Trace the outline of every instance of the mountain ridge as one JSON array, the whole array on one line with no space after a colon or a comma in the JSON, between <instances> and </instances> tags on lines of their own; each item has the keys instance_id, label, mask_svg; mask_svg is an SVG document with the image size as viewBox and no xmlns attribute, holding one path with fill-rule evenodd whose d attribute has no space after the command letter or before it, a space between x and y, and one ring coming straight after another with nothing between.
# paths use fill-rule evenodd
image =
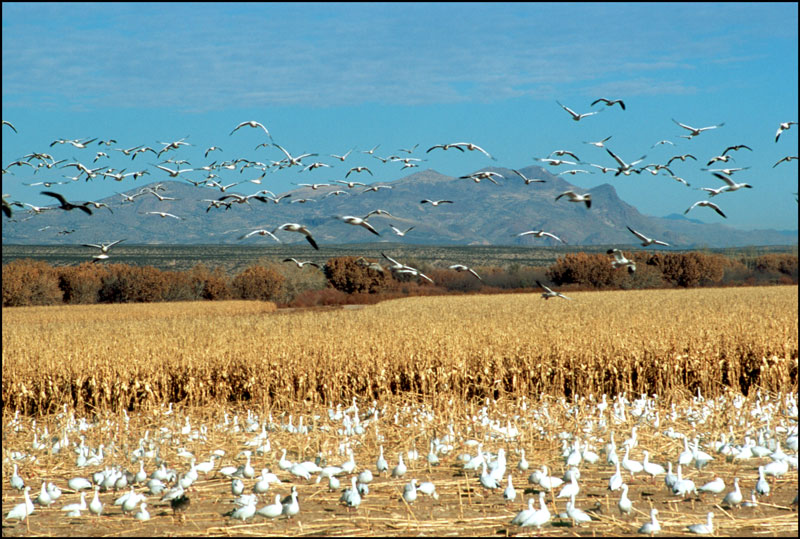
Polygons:
<instances>
[{"instance_id":1,"label":"mountain ridge","mask_svg":"<svg viewBox=\"0 0 800 539\"><path fill-rule=\"evenodd\" d=\"M546 238L517 237L518 233L533 229L550 231L571 245L639 244L627 226L678 248L797 244L797 231L754 230L742 231L723 224L704 224L677 214L661 217L645 215L619 197L613 185L607 183L588 189L578 187L538 166L532 165L519 170L528 178L542 178L546 182L526 184L510 169L496 166L479 169L502 174L497 185L485 179L479 182L447 176L432 169L421 170L394 181L376 181L369 185L391 187L363 193L366 187L337 184L316 190L303 186L285 192L291 196L277 203L252 200L249 204L233 204L230 209L208 207L206 200L218 199L224 194L218 189L177 181L160 181L124 190L128 194L160 183L167 189L159 193L179 200L161 202L150 193L124 204L117 195L100 200L111 205L114 213L105 208L93 209L93 215L55 210L25 219L27 212L16 210L13 219L3 221L3 244L95 243L124 237L133 244L196 244L237 243L242 234L261 227L270 230L286 222L302 223L310 229L318 243L364 243L379 239L368 231L337 220L336 216L350 215L363 217L375 208L390 212L391 217L375 215L368 219L384 240L436 245L555 245L556 241ZM568 190L592 194L592 209L556 196ZM301 235L278 231L279 238L286 243L306 242ZM144 214L149 211L164 211L186 218L182 221ZM253 194L258 186L246 190L242 184L223 193ZM402 229L416 227L405 237L396 236L388 225ZM453 204L420 204L422 199L449 199ZM258 236L243 241L250 243L275 240ZM340 196L324 196L337 190L346 192ZM292 203L305 198L315 202ZM58 235L66 229L74 232Z\"/></svg>"}]
</instances>

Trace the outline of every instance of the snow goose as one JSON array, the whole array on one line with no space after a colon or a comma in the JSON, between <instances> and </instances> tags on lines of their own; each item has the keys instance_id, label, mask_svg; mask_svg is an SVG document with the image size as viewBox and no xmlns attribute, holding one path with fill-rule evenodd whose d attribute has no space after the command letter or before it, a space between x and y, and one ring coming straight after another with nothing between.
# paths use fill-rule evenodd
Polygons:
<instances>
[{"instance_id":1,"label":"snow goose","mask_svg":"<svg viewBox=\"0 0 800 539\"><path fill-rule=\"evenodd\" d=\"M450 266L447 268L460 272L466 272L470 273L474 276L479 280L482 281L482 279L474 270L470 268L465 265L459 264L455 264Z\"/></svg>"},{"instance_id":2,"label":"snow goose","mask_svg":"<svg viewBox=\"0 0 800 539\"><path fill-rule=\"evenodd\" d=\"M266 518L276 518L283 513L283 505L281 502L281 498L279 494L276 494L274 503L268 505L258 510L257 513L262 516Z\"/></svg>"},{"instance_id":3,"label":"snow goose","mask_svg":"<svg viewBox=\"0 0 800 539\"><path fill-rule=\"evenodd\" d=\"M610 107L616 104L620 106L622 110L626 110L624 102L621 99L611 100L604 98L599 98L592 102L590 106L593 106L598 103L602 102L606 104L606 106Z\"/></svg>"},{"instance_id":4,"label":"snow goose","mask_svg":"<svg viewBox=\"0 0 800 539\"><path fill-rule=\"evenodd\" d=\"M707 517L707 522L705 523L693 524L688 526L689 531L693 533L700 534L713 534L713 526L712 521L714 514L713 512L708 512Z\"/></svg>"},{"instance_id":5,"label":"snow goose","mask_svg":"<svg viewBox=\"0 0 800 539\"><path fill-rule=\"evenodd\" d=\"M633 509L633 505L631 501L627 495L629 487L626 483L621 486L622 493L620 498L618 502L618 507L621 514L624 513L630 515Z\"/></svg>"},{"instance_id":6,"label":"snow goose","mask_svg":"<svg viewBox=\"0 0 800 539\"><path fill-rule=\"evenodd\" d=\"M559 292L556 292L541 283L537 280L536 282L538 286L544 290L541 297L547 300L551 297L560 297L564 299L570 300L572 299L568 297Z\"/></svg>"},{"instance_id":7,"label":"snow goose","mask_svg":"<svg viewBox=\"0 0 800 539\"><path fill-rule=\"evenodd\" d=\"M645 247L653 244L665 246L669 246L668 243L650 238L639 232L633 229L629 226L627 226L628 230L643 242L641 245Z\"/></svg>"},{"instance_id":8,"label":"snow goose","mask_svg":"<svg viewBox=\"0 0 800 539\"><path fill-rule=\"evenodd\" d=\"M336 218L348 224L356 226L360 226L364 228L374 234L380 236L376 229L365 219L353 216L346 215L344 216L337 216Z\"/></svg>"},{"instance_id":9,"label":"snow goose","mask_svg":"<svg viewBox=\"0 0 800 539\"><path fill-rule=\"evenodd\" d=\"M565 196L567 196L570 202L583 203L586 205L587 209L591 208L591 194L587 193L582 195L578 194L571 190L568 190L558 195L555 199L556 201Z\"/></svg>"},{"instance_id":10,"label":"snow goose","mask_svg":"<svg viewBox=\"0 0 800 539\"><path fill-rule=\"evenodd\" d=\"M614 260L612 262L612 267L615 269L623 267L627 267L629 273L633 274L636 269L636 265L634 261L628 259L624 256L623 252L615 248L607 250L607 254L611 254L614 256Z\"/></svg>"},{"instance_id":11,"label":"snow goose","mask_svg":"<svg viewBox=\"0 0 800 539\"><path fill-rule=\"evenodd\" d=\"M24 502L15 506L7 513L6 518L8 520L24 520L34 511L34 507L29 495L30 487L24 487Z\"/></svg>"},{"instance_id":12,"label":"snow goose","mask_svg":"<svg viewBox=\"0 0 800 539\"><path fill-rule=\"evenodd\" d=\"M272 232L273 236L278 230L283 230L287 231L296 232L303 234L308 242L309 242L314 249L319 250L319 248L317 244L313 238L309 230L304 226L300 224L294 223L285 223L275 228Z\"/></svg>"},{"instance_id":13,"label":"snow goose","mask_svg":"<svg viewBox=\"0 0 800 539\"><path fill-rule=\"evenodd\" d=\"M780 123L780 124L775 136L775 142L777 143L779 138L783 131L788 130L793 125L797 125L797 122L791 121L790 122L786 122Z\"/></svg>"},{"instance_id":14,"label":"snow goose","mask_svg":"<svg viewBox=\"0 0 800 539\"><path fill-rule=\"evenodd\" d=\"M471 151L478 151L482 153L491 159L497 160L485 150L478 146L470 142L458 142L450 144L450 146L468 150Z\"/></svg>"},{"instance_id":15,"label":"snow goose","mask_svg":"<svg viewBox=\"0 0 800 539\"><path fill-rule=\"evenodd\" d=\"M653 507L650 512L650 521L646 522L639 528L638 533L653 535L661 531L661 527L656 517L658 510Z\"/></svg>"},{"instance_id":16,"label":"snow goose","mask_svg":"<svg viewBox=\"0 0 800 539\"><path fill-rule=\"evenodd\" d=\"M237 125L231 132L229 136L235 132L242 127L247 126L254 128L261 128L266 133L268 137L272 138L270 134L265 126L259 122L250 120L252 121L245 121Z\"/></svg>"},{"instance_id":17,"label":"snow goose","mask_svg":"<svg viewBox=\"0 0 800 539\"><path fill-rule=\"evenodd\" d=\"M724 126L724 122L716 125L699 128L695 128L685 124L683 124L674 119L671 120L681 127L689 131L690 135L681 137L690 139L693 137L699 136L702 132L709 130L718 128Z\"/></svg>"},{"instance_id":18,"label":"snow goose","mask_svg":"<svg viewBox=\"0 0 800 539\"><path fill-rule=\"evenodd\" d=\"M521 178L522 178L525 183L525 185L529 185L531 183L544 183L547 181L546 180L535 178L529 178L519 171L514 169L510 169Z\"/></svg>"},{"instance_id":19,"label":"snow goose","mask_svg":"<svg viewBox=\"0 0 800 539\"><path fill-rule=\"evenodd\" d=\"M571 109L565 106L558 101L556 101L562 109L569 113L573 120L577 122L586 117L600 113L599 111L595 111L587 113L579 114L575 112Z\"/></svg>"},{"instance_id":20,"label":"snow goose","mask_svg":"<svg viewBox=\"0 0 800 539\"><path fill-rule=\"evenodd\" d=\"M715 204L709 201L705 200L701 200L696 202L689 207L684 213L684 215L693 209L698 206L703 207L709 207L715 210L718 214L724 218L726 218L726 216L719 207Z\"/></svg>"}]
</instances>

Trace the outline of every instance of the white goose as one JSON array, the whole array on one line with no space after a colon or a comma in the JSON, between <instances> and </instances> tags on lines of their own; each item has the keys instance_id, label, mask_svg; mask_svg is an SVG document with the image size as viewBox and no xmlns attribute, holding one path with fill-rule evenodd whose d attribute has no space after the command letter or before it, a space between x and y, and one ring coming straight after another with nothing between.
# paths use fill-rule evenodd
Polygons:
<instances>
[{"instance_id":1,"label":"white goose","mask_svg":"<svg viewBox=\"0 0 800 539\"><path fill-rule=\"evenodd\" d=\"M595 111L587 113L579 114L575 112L571 109L565 106L558 101L557 102L564 110L570 114L573 120L577 122L586 117L600 113L599 111Z\"/></svg>"},{"instance_id":2,"label":"white goose","mask_svg":"<svg viewBox=\"0 0 800 539\"><path fill-rule=\"evenodd\" d=\"M651 245L655 244L656 245L669 246L668 243L650 238L628 226L627 225L628 230L643 242L641 245L645 247Z\"/></svg>"},{"instance_id":3,"label":"white goose","mask_svg":"<svg viewBox=\"0 0 800 539\"><path fill-rule=\"evenodd\" d=\"M515 235L518 237L527 236L529 235L538 238L549 237L563 244L566 244L566 242L558 237L551 233L540 230L530 230Z\"/></svg>"},{"instance_id":4,"label":"white goose","mask_svg":"<svg viewBox=\"0 0 800 539\"><path fill-rule=\"evenodd\" d=\"M587 193L582 195L578 194L571 190L569 190L562 193L555 198L556 201L565 196L567 196L570 202L583 203L586 205L587 209L591 208L591 194Z\"/></svg>"},{"instance_id":5,"label":"white goose","mask_svg":"<svg viewBox=\"0 0 800 539\"><path fill-rule=\"evenodd\" d=\"M726 218L726 216L719 207L715 204L709 201L705 200L701 200L696 202L690 206L686 211L685 209L684 215L693 209L698 206L703 207L709 207L715 210L718 214L724 218Z\"/></svg>"},{"instance_id":6,"label":"white goose","mask_svg":"<svg viewBox=\"0 0 800 539\"><path fill-rule=\"evenodd\" d=\"M231 132L229 136L242 127L247 126L254 128L261 128L266 133L268 137L272 138L269 132L265 126L259 122L250 120L252 121L245 121L237 125Z\"/></svg>"},{"instance_id":7,"label":"white goose","mask_svg":"<svg viewBox=\"0 0 800 539\"><path fill-rule=\"evenodd\" d=\"M709 130L718 128L724 126L724 122L716 125L699 128L695 128L685 124L683 124L674 119L671 120L681 127L689 131L690 131L690 135L681 137L690 139L693 137L699 136L702 132Z\"/></svg>"}]
</instances>

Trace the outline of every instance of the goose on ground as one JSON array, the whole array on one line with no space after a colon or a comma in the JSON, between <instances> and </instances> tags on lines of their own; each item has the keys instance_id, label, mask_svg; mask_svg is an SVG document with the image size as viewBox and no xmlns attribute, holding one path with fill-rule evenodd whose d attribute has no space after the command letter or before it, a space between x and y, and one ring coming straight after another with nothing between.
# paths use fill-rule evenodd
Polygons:
<instances>
[{"instance_id":1,"label":"goose on ground","mask_svg":"<svg viewBox=\"0 0 800 539\"><path fill-rule=\"evenodd\" d=\"M712 522L714 514L713 512L708 512L707 517L707 522L705 523L693 524L688 526L689 531L693 533L700 534L713 534L713 524Z\"/></svg>"}]
</instances>

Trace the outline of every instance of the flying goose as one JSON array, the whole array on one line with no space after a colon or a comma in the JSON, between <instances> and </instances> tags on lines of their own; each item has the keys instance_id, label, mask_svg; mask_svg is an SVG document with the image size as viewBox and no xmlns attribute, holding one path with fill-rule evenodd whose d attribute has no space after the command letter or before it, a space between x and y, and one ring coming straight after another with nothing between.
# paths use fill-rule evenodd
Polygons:
<instances>
[{"instance_id":1,"label":"flying goose","mask_svg":"<svg viewBox=\"0 0 800 539\"><path fill-rule=\"evenodd\" d=\"M2 119L2 124L4 125L8 125L15 133L19 133L18 132L11 122L10 122L3 120Z\"/></svg>"},{"instance_id":2,"label":"flying goose","mask_svg":"<svg viewBox=\"0 0 800 539\"><path fill-rule=\"evenodd\" d=\"M720 215L724 218L726 218L726 216L717 205L709 201L705 200L701 200L696 202L689 207L684 213L684 215L697 206L705 207L709 207L713 209Z\"/></svg>"},{"instance_id":3,"label":"flying goose","mask_svg":"<svg viewBox=\"0 0 800 539\"><path fill-rule=\"evenodd\" d=\"M163 218L168 217L173 218L179 220L185 220L185 218L177 216L173 214L165 212L161 212L149 211L143 214L157 215Z\"/></svg>"},{"instance_id":4,"label":"flying goose","mask_svg":"<svg viewBox=\"0 0 800 539\"><path fill-rule=\"evenodd\" d=\"M447 149L453 148L457 149L463 153L464 149L461 147L457 145L453 144L439 144L431 147L425 152L428 153L434 149L440 148L444 150L449 150Z\"/></svg>"},{"instance_id":5,"label":"flying goose","mask_svg":"<svg viewBox=\"0 0 800 539\"><path fill-rule=\"evenodd\" d=\"M741 149L747 149L751 151L754 151L748 146L743 144L739 144L739 145L730 146L725 149L722 153L721 155L725 155L729 151L737 151Z\"/></svg>"},{"instance_id":6,"label":"flying goose","mask_svg":"<svg viewBox=\"0 0 800 539\"><path fill-rule=\"evenodd\" d=\"M646 155L641 156L639 159L629 164L625 163L620 157L613 153L610 149L606 148L607 151L615 161L619 164L619 168L615 176L622 174L629 175L630 171L632 171L633 167L644 159Z\"/></svg>"},{"instance_id":7,"label":"flying goose","mask_svg":"<svg viewBox=\"0 0 800 539\"><path fill-rule=\"evenodd\" d=\"M365 166L357 166L350 169L345 176L346 179L352 172L354 172L359 173L365 171L374 176L374 174Z\"/></svg>"},{"instance_id":8,"label":"flying goose","mask_svg":"<svg viewBox=\"0 0 800 539\"><path fill-rule=\"evenodd\" d=\"M286 158L280 162L279 168L287 168L293 166L302 166L301 160L306 157L316 156L319 154L313 153L305 153L300 155L296 157L293 156L286 150L281 146L277 144L274 145L281 150L285 154ZM287 164L282 164L285 162Z\"/></svg>"},{"instance_id":9,"label":"flying goose","mask_svg":"<svg viewBox=\"0 0 800 539\"><path fill-rule=\"evenodd\" d=\"M67 201L61 194L53 192L47 191L42 191L40 194L51 197L56 198L60 204L58 208L63 210L70 211L74 209L78 209L92 216L92 212L87 206L89 205L86 203L78 204L74 204Z\"/></svg>"},{"instance_id":10,"label":"flying goose","mask_svg":"<svg viewBox=\"0 0 800 539\"><path fill-rule=\"evenodd\" d=\"M566 150L555 150L549 154L549 156L553 156L554 155L558 157L561 157L565 155L569 155L574 158L577 162L581 161L577 155L570 151Z\"/></svg>"},{"instance_id":11,"label":"flying goose","mask_svg":"<svg viewBox=\"0 0 800 539\"><path fill-rule=\"evenodd\" d=\"M239 237L238 239L241 240L248 238L254 235L269 236L279 243L281 242L280 239L271 232L265 229L256 229Z\"/></svg>"},{"instance_id":12,"label":"flying goose","mask_svg":"<svg viewBox=\"0 0 800 539\"><path fill-rule=\"evenodd\" d=\"M98 248L102 252L99 254L92 257L97 261L107 259L109 258L108 252L110 248L119 243L126 240L122 239L110 243L96 244L82 244L82 246Z\"/></svg>"},{"instance_id":13,"label":"flying goose","mask_svg":"<svg viewBox=\"0 0 800 539\"><path fill-rule=\"evenodd\" d=\"M723 154L723 155L716 156L710 159L706 166L710 166L711 165L715 162L727 162L733 159L732 155L727 155Z\"/></svg>"},{"instance_id":14,"label":"flying goose","mask_svg":"<svg viewBox=\"0 0 800 539\"><path fill-rule=\"evenodd\" d=\"M231 135L240 128L244 126L248 126L254 128L260 128L264 130L268 137L272 138L269 132L266 127L262 124L256 121L245 121L239 124L233 129L229 135Z\"/></svg>"},{"instance_id":15,"label":"flying goose","mask_svg":"<svg viewBox=\"0 0 800 539\"><path fill-rule=\"evenodd\" d=\"M599 148L603 148L604 147L604 143L613 137L611 135L600 141L594 141L596 142L588 141L584 141L585 144L589 144Z\"/></svg>"},{"instance_id":16,"label":"flying goose","mask_svg":"<svg viewBox=\"0 0 800 539\"><path fill-rule=\"evenodd\" d=\"M772 168L774 168L778 165L783 162L788 162L792 160L797 160L799 156L785 156L775 163Z\"/></svg>"},{"instance_id":17,"label":"flying goose","mask_svg":"<svg viewBox=\"0 0 800 539\"><path fill-rule=\"evenodd\" d=\"M408 228L404 231L402 231L394 226L394 225L389 224L390 227L395 234L401 237L405 236L408 232L415 228L416 227L412 226Z\"/></svg>"},{"instance_id":18,"label":"flying goose","mask_svg":"<svg viewBox=\"0 0 800 539\"><path fill-rule=\"evenodd\" d=\"M634 273L636 269L635 261L634 263L632 260L626 258L623 253L618 249L615 248L607 250L607 254L613 254L614 258L612 262L612 267L616 269L622 267L627 267L630 274ZM626 449L626 459L628 453ZM623 465L626 463L623 459Z\"/></svg>"},{"instance_id":19,"label":"flying goose","mask_svg":"<svg viewBox=\"0 0 800 539\"><path fill-rule=\"evenodd\" d=\"M723 174L714 171L713 175L726 183L726 186L724 187L725 191L735 191L741 188L752 188L752 186L746 183L739 183L735 182L729 177Z\"/></svg>"},{"instance_id":20,"label":"flying goose","mask_svg":"<svg viewBox=\"0 0 800 539\"><path fill-rule=\"evenodd\" d=\"M471 151L479 151L485 155L493 160L497 160L485 150L478 146L470 142L457 142L450 145L456 147L462 148Z\"/></svg>"},{"instance_id":21,"label":"flying goose","mask_svg":"<svg viewBox=\"0 0 800 539\"><path fill-rule=\"evenodd\" d=\"M456 271L463 272L465 271L470 273L475 276L478 280L482 281L482 279L474 270L470 268L465 265L459 264L449 265L449 269L455 270Z\"/></svg>"},{"instance_id":22,"label":"flying goose","mask_svg":"<svg viewBox=\"0 0 800 539\"><path fill-rule=\"evenodd\" d=\"M366 218L363 219L358 217L346 215L344 216L340 216L334 217L343 221L348 224L356 226L360 226L368 230L372 233L379 236L381 235L376 231L372 225L367 222Z\"/></svg>"},{"instance_id":23,"label":"flying goose","mask_svg":"<svg viewBox=\"0 0 800 539\"><path fill-rule=\"evenodd\" d=\"M563 240L551 233L540 230L529 230L515 235L518 237L529 235L531 235L537 238L545 237L549 237L554 239L564 244L567 244Z\"/></svg>"},{"instance_id":24,"label":"flying goose","mask_svg":"<svg viewBox=\"0 0 800 539\"><path fill-rule=\"evenodd\" d=\"M525 184L527 185L531 183L544 183L547 181L546 180L534 178L528 178L518 170L512 169L512 173L513 172L524 180Z\"/></svg>"},{"instance_id":25,"label":"flying goose","mask_svg":"<svg viewBox=\"0 0 800 539\"><path fill-rule=\"evenodd\" d=\"M685 124L679 122L673 118L672 121L681 127L690 131L690 135L681 137L690 139L697 136L704 131L718 128L724 126L724 122L716 125L699 128L695 128Z\"/></svg>"},{"instance_id":26,"label":"flying goose","mask_svg":"<svg viewBox=\"0 0 800 539\"><path fill-rule=\"evenodd\" d=\"M558 292L554 291L537 280L536 282L538 286L542 288L546 292L542 293L542 298L547 300L551 297L560 297L564 299L570 300L572 299Z\"/></svg>"},{"instance_id":27,"label":"flying goose","mask_svg":"<svg viewBox=\"0 0 800 539\"><path fill-rule=\"evenodd\" d=\"M586 204L587 209L591 207L591 194L587 193L583 195L576 194L574 191L569 190L562 193L555 198L556 201L562 197L567 196L570 202L582 202Z\"/></svg>"},{"instance_id":28,"label":"flying goose","mask_svg":"<svg viewBox=\"0 0 800 539\"><path fill-rule=\"evenodd\" d=\"M459 179L470 179L479 184L482 179L486 179L490 181L496 185L499 185L497 181L493 178L496 177L503 178L503 176L497 172L487 171L482 171L459 177Z\"/></svg>"},{"instance_id":29,"label":"flying goose","mask_svg":"<svg viewBox=\"0 0 800 539\"><path fill-rule=\"evenodd\" d=\"M578 163L570 161L557 159L547 158L535 158L539 161L544 162L552 166L558 166L563 164L570 165L577 165Z\"/></svg>"},{"instance_id":30,"label":"flying goose","mask_svg":"<svg viewBox=\"0 0 800 539\"><path fill-rule=\"evenodd\" d=\"M341 155L333 154L329 154L330 156L335 158L343 162L345 161L345 160L353 150L354 149L349 149L345 154Z\"/></svg>"},{"instance_id":31,"label":"flying goose","mask_svg":"<svg viewBox=\"0 0 800 539\"><path fill-rule=\"evenodd\" d=\"M775 142L777 143L780 136L782 132L789 129L793 125L797 125L797 122L791 121L793 122L785 122L780 124L775 137Z\"/></svg>"},{"instance_id":32,"label":"flying goose","mask_svg":"<svg viewBox=\"0 0 800 539\"><path fill-rule=\"evenodd\" d=\"M588 112L590 113L579 114L575 112L571 109L565 106L558 101L556 101L563 109L569 113L574 121L579 121L583 118L600 113L598 111Z\"/></svg>"},{"instance_id":33,"label":"flying goose","mask_svg":"<svg viewBox=\"0 0 800 539\"><path fill-rule=\"evenodd\" d=\"M314 266L315 267L319 269L320 269L320 265L311 261L298 261L297 259L293 258L287 258L282 260L284 261L282 262L293 262L298 268L302 268L306 265Z\"/></svg>"},{"instance_id":34,"label":"flying goose","mask_svg":"<svg viewBox=\"0 0 800 539\"><path fill-rule=\"evenodd\" d=\"M279 230L283 230L287 231L296 232L303 234L314 249L319 250L319 248L317 244L313 238L309 230L304 226L300 224L294 223L285 223L275 228L272 232L272 234Z\"/></svg>"},{"instance_id":35,"label":"flying goose","mask_svg":"<svg viewBox=\"0 0 800 539\"><path fill-rule=\"evenodd\" d=\"M668 243L650 238L633 229L629 226L627 226L628 230L643 242L642 245L644 247L655 244L658 245L669 246Z\"/></svg>"},{"instance_id":36,"label":"flying goose","mask_svg":"<svg viewBox=\"0 0 800 539\"><path fill-rule=\"evenodd\" d=\"M682 161L683 163L688 158L690 158L696 161L698 161L696 157L690 154L685 154L683 155L677 155L672 157L668 160L667 165L668 166L673 162L671 161L678 159Z\"/></svg>"},{"instance_id":37,"label":"flying goose","mask_svg":"<svg viewBox=\"0 0 800 539\"><path fill-rule=\"evenodd\" d=\"M441 204L448 203L453 203L453 201L447 200L438 200L434 201L434 200L425 199L420 201L420 204L430 203L431 205L435 207Z\"/></svg>"},{"instance_id":38,"label":"flying goose","mask_svg":"<svg viewBox=\"0 0 800 539\"><path fill-rule=\"evenodd\" d=\"M592 102L590 106L594 106L596 104L600 102L604 102L607 106L611 107L615 104L619 104L622 109L622 110L626 110L624 102L620 99L615 100L611 100L604 98L600 98Z\"/></svg>"}]
</instances>

